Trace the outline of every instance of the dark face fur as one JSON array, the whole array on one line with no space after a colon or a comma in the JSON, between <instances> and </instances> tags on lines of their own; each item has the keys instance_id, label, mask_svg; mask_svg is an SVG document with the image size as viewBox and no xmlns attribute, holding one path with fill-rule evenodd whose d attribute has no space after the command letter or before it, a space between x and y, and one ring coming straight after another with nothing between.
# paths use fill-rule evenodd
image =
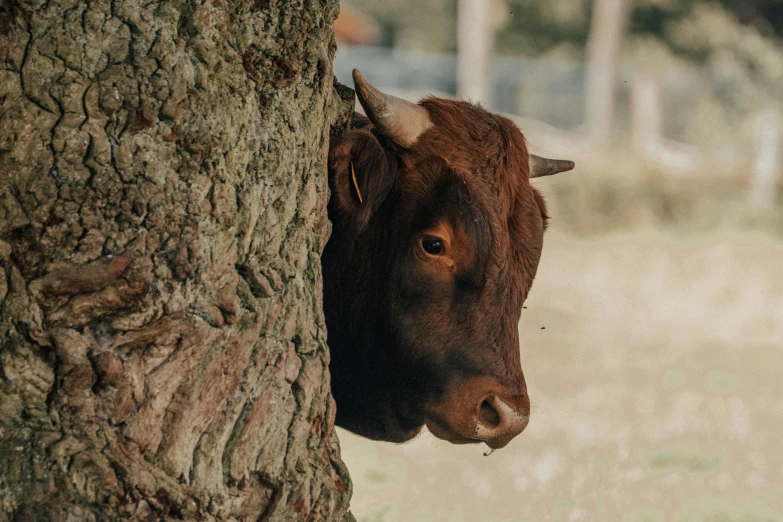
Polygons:
<instances>
[{"instance_id":1,"label":"dark face fur","mask_svg":"<svg viewBox=\"0 0 783 522\"><path fill-rule=\"evenodd\" d=\"M502 447L524 429L529 417L529 401L519 356L518 319L540 260L546 219L545 202L530 184L528 155L522 134L510 121L467 103L428 98L421 103L431 124L409 147L400 147L364 118L356 117L352 129L331 145L329 164L332 195L328 211L334 230L323 254L325 312L331 356L332 389L337 405L336 424L371 439L401 442L414 437L425 424L436 436L455 443L486 442L492 447Z\"/></svg>"}]
</instances>

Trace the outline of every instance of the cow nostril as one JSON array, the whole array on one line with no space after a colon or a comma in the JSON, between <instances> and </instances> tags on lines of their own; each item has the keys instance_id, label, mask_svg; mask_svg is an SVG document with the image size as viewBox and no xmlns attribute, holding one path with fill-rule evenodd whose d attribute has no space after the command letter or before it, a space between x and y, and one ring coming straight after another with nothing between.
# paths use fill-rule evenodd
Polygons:
<instances>
[{"instance_id":1,"label":"cow nostril","mask_svg":"<svg viewBox=\"0 0 783 522\"><path fill-rule=\"evenodd\" d=\"M523 400L521 404L516 404L520 401L514 401L515 406L493 394L481 401L477 415L473 439L486 442L490 447L495 449L503 447L526 428L529 418L529 410L525 406L527 401Z\"/></svg>"},{"instance_id":2,"label":"cow nostril","mask_svg":"<svg viewBox=\"0 0 783 522\"><path fill-rule=\"evenodd\" d=\"M482 401L478 414L478 423L489 429L494 429L498 427L501 421L500 416L496 409L492 405L488 399Z\"/></svg>"}]
</instances>

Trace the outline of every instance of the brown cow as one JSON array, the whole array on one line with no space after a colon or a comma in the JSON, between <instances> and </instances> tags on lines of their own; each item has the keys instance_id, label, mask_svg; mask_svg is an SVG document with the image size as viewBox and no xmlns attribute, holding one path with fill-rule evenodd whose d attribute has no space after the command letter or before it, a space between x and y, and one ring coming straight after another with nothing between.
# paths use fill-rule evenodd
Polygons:
<instances>
[{"instance_id":1,"label":"brown cow","mask_svg":"<svg viewBox=\"0 0 783 522\"><path fill-rule=\"evenodd\" d=\"M358 98L369 119L355 115L352 128L330 146L329 164L331 237L323 252L324 306L331 355L332 390L337 404L336 424L370 439L403 442L417 435L425 424L434 435L453 443L486 442L491 448L502 448L528 425L530 405L520 361L517 321L538 267L547 217L544 201L528 179L571 169L574 163L529 156L522 133L511 121L467 102L426 98L417 105L376 91L355 69L354 82Z\"/></svg>"}]
</instances>

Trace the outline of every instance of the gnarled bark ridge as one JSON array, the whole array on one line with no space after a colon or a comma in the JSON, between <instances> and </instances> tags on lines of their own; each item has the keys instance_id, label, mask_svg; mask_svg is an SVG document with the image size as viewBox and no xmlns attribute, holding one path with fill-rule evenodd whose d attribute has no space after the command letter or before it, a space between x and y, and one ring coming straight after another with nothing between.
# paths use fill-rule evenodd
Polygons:
<instances>
[{"instance_id":1,"label":"gnarled bark ridge","mask_svg":"<svg viewBox=\"0 0 783 522\"><path fill-rule=\"evenodd\" d=\"M322 312L319 254L328 236L326 158L330 126L348 105L334 90L331 66L334 50L332 27L339 2L182 0L139 2L135 0L0 1L0 520L94 521L105 520L324 520L342 517L351 489L333 430L334 404L329 393L328 361Z\"/></svg>"}]
</instances>

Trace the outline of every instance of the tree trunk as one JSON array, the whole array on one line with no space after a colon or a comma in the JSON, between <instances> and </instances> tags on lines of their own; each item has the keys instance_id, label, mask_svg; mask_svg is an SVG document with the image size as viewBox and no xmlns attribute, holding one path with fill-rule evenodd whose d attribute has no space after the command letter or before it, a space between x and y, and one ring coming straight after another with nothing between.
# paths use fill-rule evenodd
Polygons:
<instances>
[{"instance_id":1,"label":"tree trunk","mask_svg":"<svg viewBox=\"0 0 783 522\"><path fill-rule=\"evenodd\" d=\"M489 107L491 103L492 73L491 66L491 55L494 36L489 23L489 7L485 0L459 0L457 12L458 17L457 24L457 57L458 61L457 74L457 93L460 98L468 99L475 102L480 102Z\"/></svg>"},{"instance_id":2,"label":"tree trunk","mask_svg":"<svg viewBox=\"0 0 783 522\"><path fill-rule=\"evenodd\" d=\"M588 64L586 88L586 124L592 140L603 145L610 141L614 130L617 90L617 80L622 42L626 32L630 6L630 0L594 0L590 30L587 46L587 56Z\"/></svg>"},{"instance_id":3,"label":"tree trunk","mask_svg":"<svg viewBox=\"0 0 783 522\"><path fill-rule=\"evenodd\" d=\"M321 303L320 253L328 236L326 161L330 124L340 125L353 104L335 91L331 67L334 50L332 26L338 0L310 1L131 0L1 0L0 11L0 520L38 521L169 520L326 520L342 518L352 490L333 429L334 404L329 392L328 359Z\"/></svg>"}]
</instances>

